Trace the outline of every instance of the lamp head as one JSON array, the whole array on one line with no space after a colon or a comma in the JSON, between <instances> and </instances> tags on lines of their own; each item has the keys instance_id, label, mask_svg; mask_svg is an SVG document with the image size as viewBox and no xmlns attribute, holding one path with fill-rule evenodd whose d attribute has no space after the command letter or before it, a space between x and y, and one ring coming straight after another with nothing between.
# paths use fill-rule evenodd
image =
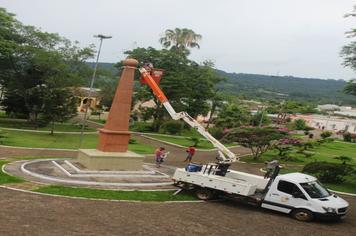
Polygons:
<instances>
[{"instance_id":1,"label":"lamp head","mask_svg":"<svg viewBox=\"0 0 356 236\"><path fill-rule=\"evenodd\" d=\"M113 37L111 36L107 36L100 34L96 35L94 35L94 37L102 39L109 39Z\"/></svg>"}]
</instances>

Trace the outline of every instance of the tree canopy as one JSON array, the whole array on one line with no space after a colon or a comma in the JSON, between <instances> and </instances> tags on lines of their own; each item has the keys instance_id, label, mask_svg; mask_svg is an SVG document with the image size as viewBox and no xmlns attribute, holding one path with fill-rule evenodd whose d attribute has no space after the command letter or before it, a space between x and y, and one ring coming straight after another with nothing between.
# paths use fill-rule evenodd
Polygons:
<instances>
[{"instance_id":1,"label":"tree canopy","mask_svg":"<svg viewBox=\"0 0 356 236\"><path fill-rule=\"evenodd\" d=\"M223 141L230 142L236 142L250 149L253 155L254 159L258 159L261 155L269 149L273 147L273 144L277 143L281 139L287 136L288 134L286 131L271 127L243 127L241 128L236 128L231 130L224 136Z\"/></svg>"},{"instance_id":2,"label":"tree canopy","mask_svg":"<svg viewBox=\"0 0 356 236\"><path fill-rule=\"evenodd\" d=\"M146 48L137 48L133 50L124 52L129 56L136 59L142 63L149 62L153 64L155 68L159 68L165 70L161 81L160 86L177 112L182 111L187 111L193 118L200 114L206 115L210 108L209 100L214 94L214 86L223 79L215 74L213 69L208 65L203 64L201 65L187 58L185 54L176 53L176 51L164 49L160 50L150 47ZM150 88L142 85L140 87L137 82L135 96L137 100L146 101L153 99L158 107L156 108L147 108L146 112L151 113L155 122L160 122L168 115L158 100L152 93ZM119 62L118 69L121 65Z\"/></svg>"},{"instance_id":3,"label":"tree canopy","mask_svg":"<svg viewBox=\"0 0 356 236\"><path fill-rule=\"evenodd\" d=\"M193 30L185 28L175 28L174 30L170 29L167 29L164 34L164 36L159 39L159 41L165 49L166 48L167 48L177 52L189 55L189 48L200 48L200 45L198 43L202 38L203 37L199 34L195 33Z\"/></svg>"},{"instance_id":4,"label":"tree canopy","mask_svg":"<svg viewBox=\"0 0 356 236\"><path fill-rule=\"evenodd\" d=\"M346 32L347 36L348 37L352 39L352 41L348 44L343 47L340 53L344 60L342 64L346 67L348 67L355 71L356 71L356 43L355 39L356 35L356 28L354 28L350 30L352 31ZM356 96L356 79L352 79L354 80L349 81L345 87L344 89L344 93ZM353 12L350 13L345 15L345 17L355 17L356 15L356 6L354 6Z\"/></svg>"},{"instance_id":5,"label":"tree canopy","mask_svg":"<svg viewBox=\"0 0 356 236\"><path fill-rule=\"evenodd\" d=\"M239 127L243 125L249 124L251 117L249 111L244 108L233 103L229 103L231 104L227 104L223 107L215 121L215 125L218 127L227 128L235 128Z\"/></svg>"},{"instance_id":6,"label":"tree canopy","mask_svg":"<svg viewBox=\"0 0 356 236\"><path fill-rule=\"evenodd\" d=\"M0 77L0 83L4 91L4 98L0 104L4 107L7 113L21 114L33 121L36 121L39 115L43 115L53 101L46 94L50 91L60 91L56 89L67 89L68 91L62 93L68 98L74 96L70 91L70 87L78 85L87 77L91 71L84 61L93 56L93 47L80 48L77 41L73 43L67 39L53 33L44 32L32 26L27 26L16 20L14 15L8 12L4 9L0 7L0 66L1 70ZM74 109L63 109L70 112Z\"/></svg>"}]
</instances>

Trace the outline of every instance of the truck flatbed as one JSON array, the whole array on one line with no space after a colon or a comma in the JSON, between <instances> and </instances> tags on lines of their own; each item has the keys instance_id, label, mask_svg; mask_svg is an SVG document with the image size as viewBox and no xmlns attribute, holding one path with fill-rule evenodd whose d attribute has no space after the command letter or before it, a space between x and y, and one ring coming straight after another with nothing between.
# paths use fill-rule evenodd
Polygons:
<instances>
[{"instance_id":1,"label":"truck flatbed","mask_svg":"<svg viewBox=\"0 0 356 236\"><path fill-rule=\"evenodd\" d=\"M268 182L268 179L264 179L263 177L242 172L231 170L228 171L225 176L216 175L216 171L206 171L206 169L210 169L210 164L203 166L202 171L190 172L183 168L178 168L175 172L173 179L177 182L183 182L192 184L197 185L201 187L211 188L217 190L223 191L227 193L236 194L246 196L251 196L255 194L257 189L261 190L265 188Z\"/></svg>"}]
</instances>

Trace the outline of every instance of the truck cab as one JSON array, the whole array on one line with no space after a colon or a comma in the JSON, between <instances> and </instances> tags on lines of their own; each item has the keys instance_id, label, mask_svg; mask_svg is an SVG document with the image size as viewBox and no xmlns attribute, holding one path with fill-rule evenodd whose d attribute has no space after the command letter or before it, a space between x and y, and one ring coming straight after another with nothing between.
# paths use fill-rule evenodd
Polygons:
<instances>
[{"instance_id":1,"label":"truck cab","mask_svg":"<svg viewBox=\"0 0 356 236\"><path fill-rule=\"evenodd\" d=\"M262 202L261 207L290 214L296 219L302 221L312 221L314 218L341 219L345 217L349 204L344 200L336 195L332 194L318 182L316 178L312 176L300 173L291 173L277 176L270 186Z\"/></svg>"}]
</instances>

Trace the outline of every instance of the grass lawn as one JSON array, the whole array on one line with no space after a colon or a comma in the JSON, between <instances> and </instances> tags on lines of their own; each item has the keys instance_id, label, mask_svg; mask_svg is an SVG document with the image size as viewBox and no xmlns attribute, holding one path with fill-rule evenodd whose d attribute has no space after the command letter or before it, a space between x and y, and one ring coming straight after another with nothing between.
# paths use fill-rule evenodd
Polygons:
<instances>
[{"instance_id":1,"label":"grass lawn","mask_svg":"<svg viewBox=\"0 0 356 236\"><path fill-rule=\"evenodd\" d=\"M3 145L24 147L43 148L54 148L71 149L75 149L79 148L80 136L79 134L55 134L53 135L45 133L25 132L7 130L3 132L5 136L2 140ZM149 154L154 153L155 148L151 146L138 143L133 144L129 144L129 150L142 154ZM98 134L85 134L84 137L82 148L95 148L97 144L98 138Z\"/></svg>"},{"instance_id":2,"label":"grass lawn","mask_svg":"<svg viewBox=\"0 0 356 236\"><path fill-rule=\"evenodd\" d=\"M30 123L25 120L19 120L7 118L0 118L0 127L8 128L23 129L33 130L50 131L51 129L51 125L48 125L44 127L40 127L36 129L33 124ZM81 131L81 126L80 124L66 123L55 123L55 127L54 129L55 131L68 132L72 131L73 132L77 131ZM96 131L96 129L85 127L84 131Z\"/></svg>"},{"instance_id":3,"label":"grass lawn","mask_svg":"<svg viewBox=\"0 0 356 236\"><path fill-rule=\"evenodd\" d=\"M0 111L0 118L6 118L7 116L5 111L1 110Z\"/></svg>"},{"instance_id":4,"label":"grass lawn","mask_svg":"<svg viewBox=\"0 0 356 236\"><path fill-rule=\"evenodd\" d=\"M291 136L294 138L303 138L307 137L307 135L301 134L292 134Z\"/></svg>"},{"instance_id":5,"label":"grass lawn","mask_svg":"<svg viewBox=\"0 0 356 236\"><path fill-rule=\"evenodd\" d=\"M339 184L332 184L326 183L328 184L323 184L328 188L337 191L349 193L353 193L356 194L356 181L354 182L346 181L346 182Z\"/></svg>"},{"instance_id":6,"label":"grass lawn","mask_svg":"<svg viewBox=\"0 0 356 236\"><path fill-rule=\"evenodd\" d=\"M52 194L57 195L77 197L81 197L99 199L122 200L128 200L151 201L178 201L197 200L194 196L186 194L181 193L177 195L172 195L174 191L126 191L104 190L84 188L76 188L60 186L46 186L35 190L36 192Z\"/></svg>"},{"instance_id":7,"label":"grass lawn","mask_svg":"<svg viewBox=\"0 0 356 236\"><path fill-rule=\"evenodd\" d=\"M179 137L162 135L151 135L147 134L146 136L147 136L164 141L176 144L187 147L194 144L194 143L189 137L183 136ZM197 148L202 149L211 149L215 147L208 141L202 138L199 143L198 142ZM232 146L237 144L226 144L226 146Z\"/></svg>"},{"instance_id":8,"label":"grass lawn","mask_svg":"<svg viewBox=\"0 0 356 236\"><path fill-rule=\"evenodd\" d=\"M8 161L0 160L0 184L13 183L21 183L25 181L23 180L22 179L17 177L11 176L3 172L2 169L3 165L7 164L8 163L10 162Z\"/></svg>"},{"instance_id":9,"label":"grass lawn","mask_svg":"<svg viewBox=\"0 0 356 236\"><path fill-rule=\"evenodd\" d=\"M88 120L98 123L105 124L106 122L106 120L90 119Z\"/></svg>"},{"instance_id":10,"label":"grass lawn","mask_svg":"<svg viewBox=\"0 0 356 236\"><path fill-rule=\"evenodd\" d=\"M341 141L333 141L335 142L325 143L308 150L316 154L310 157L305 157L304 155L294 152L293 151L290 155L294 160L287 163L292 163L302 165L304 165L310 162L317 161L324 161L334 163L342 163L333 157L344 155L352 158L352 161L347 163L356 167L356 143L349 143ZM250 157L243 157L242 159L247 162L263 162L272 160L278 158L278 151L274 150L270 150L263 154L259 160L254 160ZM283 161L280 162L283 163Z\"/></svg>"}]
</instances>

